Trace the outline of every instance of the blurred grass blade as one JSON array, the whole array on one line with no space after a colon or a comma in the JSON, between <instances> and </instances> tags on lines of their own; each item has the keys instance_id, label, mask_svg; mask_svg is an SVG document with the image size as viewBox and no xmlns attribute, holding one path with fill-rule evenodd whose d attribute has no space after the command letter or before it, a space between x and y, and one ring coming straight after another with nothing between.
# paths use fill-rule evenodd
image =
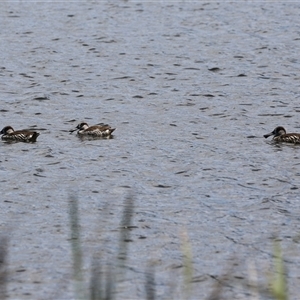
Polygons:
<instances>
[{"instance_id":1,"label":"blurred grass blade","mask_svg":"<svg viewBox=\"0 0 300 300\"><path fill-rule=\"evenodd\" d=\"M6 299L7 295L7 275L8 277L7 270L7 264L8 244L8 238L6 237L1 237L0 240L0 299Z\"/></svg>"},{"instance_id":2,"label":"blurred grass blade","mask_svg":"<svg viewBox=\"0 0 300 300\"><path fill-rule=\"evenodd\" d=\"M149 265L148 269L146 273L146 281L145 285L146 297L147 300L155 300L155 282L154 273L154 269L152 265Z\"/></svg>"},{"instance_id":3,"label":"blurred grass blade","mask_svg":"<svg viewBox=\"0 0 300 300\"><path fill-rule=\"evenodd\" d=\"M76 197L72 196L69 201L69 216L70 220L71 238L71 242L73 262L73 275L75 295L76 299L86 299L85 295L85 291L83 283L82 266L82 255L80 235L79 213L78 212L78 200Z\"/></svg>"},{"instance_id":4,"label":"blurred grass blade","mask_svg":"<svg viewBox=\"0 0 300 300\"><path fill-rule=\"evenodd\" d=\"M119 262L119 268L120 280L124 275L124 273L125 263L127 259L127 247L128 249L127 243L131 241L130 238L130 230L132 219L134 208L134 201L132 196L128 196L125 200L124 208L122 218L120 225L120 229L119 248L118 254Z\"/></svg>"},{"instance_id":5,"label":"blurred grass blade","mask_svg":"<svg viewBox=\"0 0 300 300\"><path fill-rule=\"evenodd\" d=\"M189 299L192 293L192 283L193 273L192 256L192 252L191 247L186 230L181 233L181 249L183 256L183 267L184 287L184 294L186 299Z\"/></svg>"},{"instance_id":6,"label":"blurred grass blade","mask_svg":"<svg viewBox=\"0 0 300 300\"><path fill-rule=\"evenodd\" d=\"M257 270L252 260L249 260L248 263L246 263L248 270L248 283L247 285L249 289L250 297L251 300L259 300L258 281L258 277Z\"/></svg>"},{"instance_id":7,"label":"blurred grass blade","mask_svg":"<svg viewBox=\"0 0 300 300\"><path fill-rule=\"evenodd\" d=\"M93 257L91 269L90 289L90 300L96 300L103 299L103 293L102 280L101 267L99 261Z\"/></svg>"},{"instance_id":8,"label":"blurred grass blade","mask_svg":"<svg viewBox=\"0 0 300 300\"><path fill-rule=\"evenodd\" d=\"M113 279L113 270L109 265L106 272L106 278L105 295L105 300L112 300L113 298L113 294L115 286Z\"/></svg>"},{"instance_id":9,"label":"blurred grass blade","mask_svg":"<svg viewBox=\"0 0 300 300\"><path fill-rule=\"evenodd\" d=\"M287 287L286 276L283 258L281 247L279 241L275 241L274 248L274 264L275 270L271 284L271 291L275 299L280 300L288 300Z\"/></svg>"}]
</instances>

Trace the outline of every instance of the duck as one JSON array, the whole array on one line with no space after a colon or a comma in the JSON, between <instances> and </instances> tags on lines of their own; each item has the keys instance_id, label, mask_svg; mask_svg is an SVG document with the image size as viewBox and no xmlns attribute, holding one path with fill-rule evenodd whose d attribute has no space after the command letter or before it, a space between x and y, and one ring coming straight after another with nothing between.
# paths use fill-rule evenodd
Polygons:
<instances>
[{"instance_id":1,"label":"duck","mask_svg":"<svg viewBox=\"0 0 300 300\"><path fill-rule=\"evenodd\" d=\"M0 134L2 134L2 135L1 139L7 141L11 141L32 143L36 142L37 138L40 134L38 132L26 130L22 130L14 131L14 129L10 126L6 126L1 130Z\"/></svg>"},{"instance_id":2,"label":"duck","mask_svg":"<svg viewBox=\"0 0 300 300\"><path fill-rule=\"evenodd\" d=\"M265 138L269 138L268 137L273 135L274 136L273 139L274 141L279 142L293 143L295 144L300 143L300 134L298 133L286 133L286 131L284 127L280 126L277 126L273 131L269 133L264 135Z\"/></svg>"},{"instance_id":3,"label":"duck","mask_svg":"<svg viewBox=\"0 0 300 300\"><path fill-rule=\"evenodd\" d=\"M83 123L78 124L76 128L74 130L70 130L70 134L71 133L77 130L77 134L80 136L97 137L103 137L110 138L114 130L117 128L113 128L107 124L101 123L100 123L96 125L90 126L85 122L81 122Z\"/></svg>"}]
</instances>

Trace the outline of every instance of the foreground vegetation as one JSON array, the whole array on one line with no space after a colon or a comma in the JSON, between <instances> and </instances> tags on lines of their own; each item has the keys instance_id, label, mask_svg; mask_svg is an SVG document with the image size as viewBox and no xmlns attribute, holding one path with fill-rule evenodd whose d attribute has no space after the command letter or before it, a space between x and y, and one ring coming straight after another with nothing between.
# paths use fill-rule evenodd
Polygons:
<instances>
[{"instance_id":1,"label":"foreground vegetation","mask_svg":"<svg viewBox=\"0 0 300 300\"><path fill-rule=\"evenodd\" d=\"M115 266L107 269L103 272L104 266L100 263L99 259L94 258L92 262L92 268L89 281L88 283L83 273L83 257L78 208L78 202L76 197L71 197L69 203L69 208L73 270L74 295L76 299L105 300L116 299L120 299L121 296L118 291L118 283L124 278L126 270L125 265L128 258L128 247L130 239L130 231L132 227L132 221L134 209L134 201L132 196L125 199L123 214L120 224L120 231L118 245L118 253L114 260ZM275 240L273 254L273 271L269 278L269 283L268 287L260 285L254 270L250 270L247 282L240 283L250 296L242 299L262 299L259 297L265 297L276 300L288 300L286 274L280 244ZM183 233L181 237L181 249L183 256L183 276L184 280L182 293L185 299L196 299L192 292L193 272L192 255L191 246L187 234ZM0 299L7 299L8 272L7 270L8 240L7 236L0 238ZM232 270L229 270L217 280L207 300L231 299L226 297L226 288L229 282L235 284L235 279L232 275ZM156 299L155 271L153 265L149 265L145 273L144 286L145 294L144 298L148 300L152 300ZM170 295L168 299L179 299L174 295Z\"/></svg>"}]
</instances>

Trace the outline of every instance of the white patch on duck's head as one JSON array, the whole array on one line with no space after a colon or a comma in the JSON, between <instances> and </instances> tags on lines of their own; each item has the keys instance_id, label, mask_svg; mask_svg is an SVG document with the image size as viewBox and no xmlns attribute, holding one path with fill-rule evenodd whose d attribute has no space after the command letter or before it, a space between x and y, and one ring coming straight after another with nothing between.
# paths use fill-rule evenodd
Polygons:
<instances>
[{"instance_id":1,"label":"white patch on duck's head","mask_svg":"<svg viewBox=\"0 0 300 300\"><path fill-rule=\"evenodd\" d=\"M81 122L83 123L78 124L76 128L80 130L84 130L88 128L89 127L87 123L85 122Z\"/></svg>"},{"instance_id":2,"label":"white patch on duck's head","mask_svg":"<svg viewBox=\"0 0 300 300\"><path fill-rule=\"evenodd\" d=\"M14 132L14 130L11 126L7 126L5 127L1 130L0 134L10 134Z\"/></svg>"}]
</instances>

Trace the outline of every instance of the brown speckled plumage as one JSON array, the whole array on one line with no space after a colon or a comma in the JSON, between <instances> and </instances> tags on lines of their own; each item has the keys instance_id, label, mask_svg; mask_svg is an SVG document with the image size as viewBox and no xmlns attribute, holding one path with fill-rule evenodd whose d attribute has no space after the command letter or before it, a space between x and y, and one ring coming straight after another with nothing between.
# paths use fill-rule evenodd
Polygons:
<instances>
[{"instance_id":1,"label":"brown speckled plumage","mask_svg":"<svg viewBox=\"0 0 300 300\"><path fill-rule=\"evenodd\" d=\"M15 130L10 126L6 126L1 130L0 134L2 134L2 135L1 139L7 141L26 142L31 143L36 142L36 140L39 135L39 133L26 130L13 131Z\"/></svg>"},{"instance_id":2,"label":"brown speckled plumage","mask_svg":"<svg viewBox=\"0 0 300 300\"><path fill-rule=\"evenodd\" d=\"M78 130L77 133L79 136L98 137L104 137L108 138L111 137L112 133L115 129L110 126L106 124L102 124L94 125L89 127L87 123L83 122L78 125L77 126L75 130L71 130L70 132L72 132L76 130Z\"/></svg>"},{"instance_id":3,"label":"brown speckled plumage","mask_svg":"<svg viewBox=\"0 0 300 300\"><path fill-rule=\"evenodd\" d=\"M278 126L270 133L264 135L265 138L269 138L268 137L273 135L274 136L273 139L275 142L282 142L291 143L295 144L300 143L300 134L298 133L286 133L286 131L283 126Z\"/></svg>"}]
</instances>

